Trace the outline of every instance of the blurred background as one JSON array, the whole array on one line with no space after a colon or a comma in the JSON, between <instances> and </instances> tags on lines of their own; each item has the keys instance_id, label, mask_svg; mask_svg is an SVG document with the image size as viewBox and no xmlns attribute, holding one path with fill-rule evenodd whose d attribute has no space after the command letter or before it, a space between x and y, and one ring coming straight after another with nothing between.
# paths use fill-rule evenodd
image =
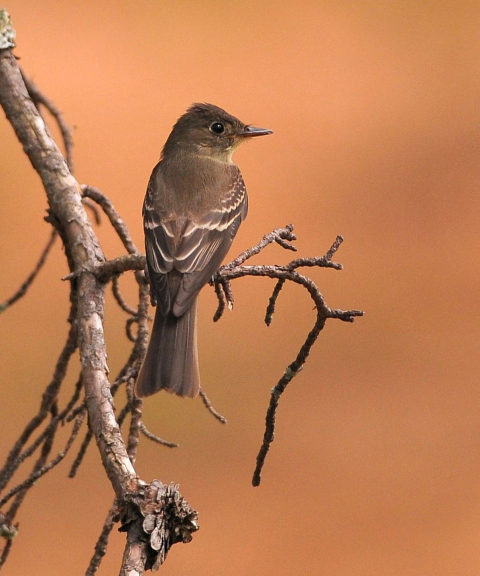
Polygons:
<instances>
[{"instance_id":1,"label":"blurred background","mask_svg":"<svg viewBox=\"0 0 480 576\"><path fill-rule=\"evenodd\" d=\"M275 130L273 136L255 140L235 153L250 195L250 212L235 241L231 257L255 243L266 231L293 222L300 256L323 255L339 233L346 239L336 256L345 271L309 270L331 307L364 309L367 314L352 325L329 320L302 373L291 383L279 406L275 439L258 489L251 486L251 477L262 436L270 389L291 362L315 319L309 297L296 285L284 288L270 329L262 321L273 283L265 279L245 279L234 282L235 310L213 325L216 300L209 287L202 292L199 325L202 382L215 407L229 419L226 428L217 423L200 403L159 394L145 402L145 420L152 431L181 445L175 451L142 441L136 467L144 480L176 481L190 504L200 511L200 529L189 546L174 546L162 571L163 575L292 576L467 576L480 574L480 448L479 195L480 9L477 1L250 1L56 1L10 0L6 5L17 31L16 54L26 72L59 107L74 130L76 177L105 191L125 219L138 246L143 246L141 206L148 178L174 121L194 101L213 102L245 121ZM4 571L5 575L84 574L113 496L96 448L92 445L75 481L66 477L76 450L30 492L20 514L20 532ZM68 272L59 242L29 294L0 317L1 413L0 455L2 462L29 418L35 414L67 333L68 287L60 278ZM44 191L3 114L0 123L1 262L0 301L11 295L30 272L49 236ZM108 299L106 323L110 372L114 377L130 349L124 335L125 315ZM99 575L118 574L125 538L115 530ZM123 251L106 223L97 230L109 258ZM272 245L256 262L286 263L292 255ZM68 399L79 368L74 361L61 400ZM121 278L122 290L133 304L136 290L129 278Z\"/></svg>"}]
</instances>

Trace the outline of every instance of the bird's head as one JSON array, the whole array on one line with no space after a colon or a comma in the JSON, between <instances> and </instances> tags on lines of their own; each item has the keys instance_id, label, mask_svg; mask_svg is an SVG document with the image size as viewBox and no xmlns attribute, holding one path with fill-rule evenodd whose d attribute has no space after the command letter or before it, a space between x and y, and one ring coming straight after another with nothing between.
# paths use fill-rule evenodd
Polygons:
<instances>
[{"instance_id":1,"label":"bird's head","mask_svg":"<svg viewBox=\"0 0 480 576\"><path fill-rule=\"evenodd\" d=\"M204 103L195 103L178 119L164 147L163 153L164 157L169 154L190 153L209 157L220 161L229 162L236 147L245 140L252 137L271 134L271 130L260 128L245 124L222 109L212 104Z\"/></svg>"}]
</instances>

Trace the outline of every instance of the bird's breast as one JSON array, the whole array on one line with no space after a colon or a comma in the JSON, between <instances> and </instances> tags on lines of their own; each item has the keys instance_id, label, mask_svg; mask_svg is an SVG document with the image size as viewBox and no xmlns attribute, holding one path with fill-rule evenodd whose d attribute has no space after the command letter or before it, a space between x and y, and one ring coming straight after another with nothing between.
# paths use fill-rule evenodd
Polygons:
<instances>
[{"instance_id":1,"label":"bird's breast","mask_svg":"<svg viewBox=\"0 0 480 576\"><path fill-rule=\"evenodd\" d=\"M211 159L191 156L162 160L155 168L150 181L150 187L156 210L165 217L189 217L193 219L221 206L222 199L231 187L232 182L236 180L239 171L237 166Z\"/></svg>"}]
</instances>

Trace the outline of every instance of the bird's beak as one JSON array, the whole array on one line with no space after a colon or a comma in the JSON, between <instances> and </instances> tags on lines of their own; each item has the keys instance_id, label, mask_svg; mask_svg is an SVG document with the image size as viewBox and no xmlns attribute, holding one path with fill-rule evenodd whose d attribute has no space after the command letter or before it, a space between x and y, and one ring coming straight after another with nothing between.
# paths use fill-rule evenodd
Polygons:
<instances>
[{"instance_id":1,"label":"bird's beak","mask_svg":"<svg viewBox=\"0 0 480 576\"><path fill-rule=\"evenodd\" d=\"M272 134L273 132L272 130L251 126L246 126L243 132L238 133L238 136L245 137L252 137Z\"/></svg>"}]
</instances>

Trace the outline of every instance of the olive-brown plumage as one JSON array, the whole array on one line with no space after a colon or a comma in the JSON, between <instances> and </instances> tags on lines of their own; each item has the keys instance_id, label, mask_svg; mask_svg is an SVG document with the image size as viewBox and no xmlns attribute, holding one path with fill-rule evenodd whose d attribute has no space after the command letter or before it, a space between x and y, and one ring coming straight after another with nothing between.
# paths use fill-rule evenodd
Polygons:
<instances>
[{"instance_id":1,"label":"olive-brown plumage","mask_svg":"<svg viewBox=\"0 0 480 576\"><path fill-rule=\"evenodd\" d=\"M197 348L196 323L197 297L199 292L219 268L241 223L247 214L248 204L246 189L240 170L232 161L233 150L246 138L268 134L272 131L246 125L220 108L211 104L194 104L177 122L165 144L160 162L154 168L147 189L143 210L147 262L152 290L158 304L147 353L138 378L136 388L138 396L148 396L161 389L183 396L196 397L200 388Z\"/></svg>"}]
</instances>

